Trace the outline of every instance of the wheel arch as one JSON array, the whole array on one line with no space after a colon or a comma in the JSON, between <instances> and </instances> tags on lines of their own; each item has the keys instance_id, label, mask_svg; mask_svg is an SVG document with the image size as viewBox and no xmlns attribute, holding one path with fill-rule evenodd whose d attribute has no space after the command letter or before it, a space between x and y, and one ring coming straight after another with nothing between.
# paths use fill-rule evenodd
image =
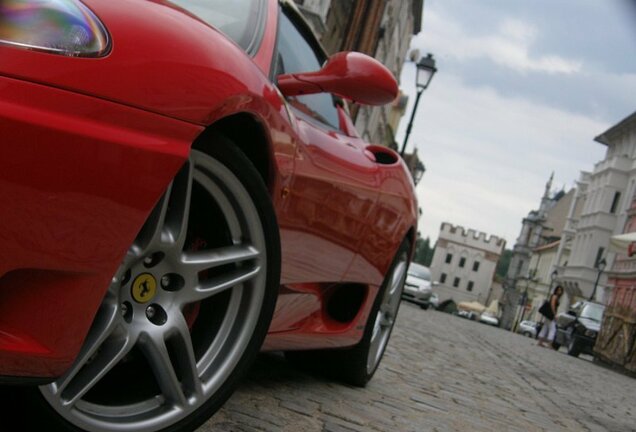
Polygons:
<instances>
[{"instance_id":1,"label":"wheel arch","mask_svg":"<svg viewBox=\"0 0 636 432\"><path fill-rule=\"evenodd\" d=\"M416 228L415 226L411 226L408 230L405 236L405 239L409 239L408 240L410 244L409 249L410 247L409 254L409 262L412 261L415 252L416 242Z\"/></svg>"},{"instance_id":2,"label":"wheel arch","mask_svg":"<svg viewBox=\"0 0 636 432\"><path fill-rule=\"evenodd\" d=\"M205 148L207 146L212 145L214 135L219 134L232 141L252 163L261 176L267 187L271 189L273 181L273 153L269 136L266 132L264 125L252 114L245 112L239 112L220 119L207 127L197 138L193 146Z\"/></svg>"}]
</instances>

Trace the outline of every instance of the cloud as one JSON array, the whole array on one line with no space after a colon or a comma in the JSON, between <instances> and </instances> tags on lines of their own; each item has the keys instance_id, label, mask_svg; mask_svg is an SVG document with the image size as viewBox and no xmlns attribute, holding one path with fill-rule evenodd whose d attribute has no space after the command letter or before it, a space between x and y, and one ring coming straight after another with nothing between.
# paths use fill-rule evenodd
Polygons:
<instances>
[{"instance_id":1,"label":"cloud","mask_svg":"<svg viewBox=\"0 0 636 432\"><path fill-rule=\"evenodd\" d=\"M500 21L498 26L490 34L482 35L468 34L462 27L447 17L434 10L427 10L425 32L415 37L415 45L422 45L416 39L425 37L427 45L436 47L436 51L458 60L463 61L485 58L500 66L522 73L537 72L552 74L573 74L579 72L582 67L582 62L578 60L568 59L555 54L541 55L531 55L532 47L539 36L536 27L517 19L505 18Z\"/></svg>"},{"instance_id":2,"label":"cloud","mask_svg":"<svg viewBox=\"0 0 636 432\"><path fill-rule=\"evenodd\" d=\"M607 129L610 125L587 116L570 112L520 98L504 96L490 87L467 86L458 75L444 74L427 91L419 106L408 150L416 144L427 171L417 189L419 202L423 212L419 228L424 236L437 237L441 222L446 221L502 237L512 246L521 228L521 221L529 211L538 207L546 181L552 171L556 172L555 186L573 185L581 170L588 170L604 156L605 147L593 141L593 137ZM413 67L406 66L402 78L404 83L412 81ZM403 136L406 120L398 131L398 143Z\"/></svg>"}]
</instances>

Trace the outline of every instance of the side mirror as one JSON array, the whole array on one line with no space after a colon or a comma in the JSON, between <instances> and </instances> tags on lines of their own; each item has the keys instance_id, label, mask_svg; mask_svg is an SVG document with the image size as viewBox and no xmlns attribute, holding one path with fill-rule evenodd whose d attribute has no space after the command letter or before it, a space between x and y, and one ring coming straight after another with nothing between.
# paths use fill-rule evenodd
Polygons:
<instances>
[{"instance_id":1,"label":"side mirror","mask_svg":"<svg viewBox=\"0 0 636 432\"><path fill-rule=\"evenodd\" d=\"M577 316L576 312L572 310L568 310L566 313L566 314L571 316L575 318L577 317Z\"/></svg>"},{"instance_id":2,"label":"side mirror","mask_svg":"<svg viewBox=\"0 0 636 432\"><path fill-rule=\"evenodd\" d=\"M319 71L300 73L284 74L277 77L277 85L282 94L286 96L295 96L328 92L362 104L373 105L383 105L391 102L397 97L398 91L397 81L389 70L377 60L364 54L356 52L340 52L331 56Z\"/></svg>"}]
</instances>

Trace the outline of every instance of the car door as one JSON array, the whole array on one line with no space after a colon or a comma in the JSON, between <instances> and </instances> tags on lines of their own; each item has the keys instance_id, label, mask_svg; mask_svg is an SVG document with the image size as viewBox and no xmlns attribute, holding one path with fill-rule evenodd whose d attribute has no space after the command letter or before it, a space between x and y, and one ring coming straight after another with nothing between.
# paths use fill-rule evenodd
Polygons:
<instances>
[{"instance_id":1,"label":"car door","mask_svg":"<svg viewBox=\"0 0 636 432\"><path fill-rule=\"evenodd\" d=\"M337 282L341 280L355 257L378 198L378 169L361 140L349 131L348 135L342 131L348 127L343 120L344 111L337 106L338 101L328 93L286 98L291 120L294 125L298 139L294 175L284 210L278 214L283 246L283 283L316 282ZM274 61L275 67L274 76L286 73L314 71L320 69L326 58L324 54L302 20L298 18L293 10L282 6L279 19L277 48Z\"/></svg>"}]
</instances>

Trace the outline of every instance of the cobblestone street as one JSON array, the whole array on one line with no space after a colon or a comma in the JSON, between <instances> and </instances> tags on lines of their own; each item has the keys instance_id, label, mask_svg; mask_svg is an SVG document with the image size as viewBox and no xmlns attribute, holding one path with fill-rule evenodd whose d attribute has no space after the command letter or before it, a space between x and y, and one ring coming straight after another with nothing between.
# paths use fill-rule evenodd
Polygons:
<instances>
[{"instance_id":1,"label":"cobblestone street","mask_svg":"<svg viewBox=\"0 0 636 432\"><path fill-rule=\"evenodd\" d=\"M398 431L609 431L636 431L636 380L596 364L587 356L576 358L536 346L535 341L506 331L438 312L425 311L404 302L388 349L379 370L366 389L353 388L299 371L278 355L262 355L248 378L220 412L200 428L200 432L241 431L301 431L305 432Z\"/></svg>"}]
</instances>

